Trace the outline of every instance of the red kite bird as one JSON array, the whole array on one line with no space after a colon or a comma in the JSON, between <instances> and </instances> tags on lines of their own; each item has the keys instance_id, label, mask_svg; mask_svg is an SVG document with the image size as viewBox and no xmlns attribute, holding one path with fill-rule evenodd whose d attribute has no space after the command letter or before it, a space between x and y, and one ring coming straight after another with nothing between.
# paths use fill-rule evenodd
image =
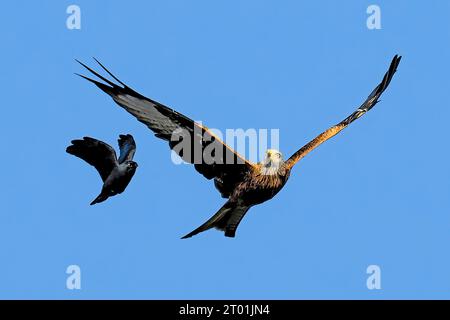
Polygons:
<instances>
[{"instance_id":1,"label":"red kite bird","mask_svg":"<svg viewBox=\"0 0 450 320\"><path fill-rule=\"evenodd\" d=\"M381 95L388 86L402 58L396 55L393 59L382 81L372 92L359 108L342 121L323 132L294 153L288 160L284 161L281 153L276 150L267 150L265 159L259 163L252 163L246 160L217 137L205 127L178 112L140 94L123 83L110 72L98 61L97 62L119 85L107 79L84 64L78 61L83 66L105 83L80 75L96 85L111 97L119 105L154 132L157 137L169 142L169 146L185 161L193 164L196 170L208 179L214 179L215 186L224 198L229 199L210 220L182 238L188 238L214 227L224 232L226 237L234 237L238 226L247 211L253 206L264 202L275 196L284 186L294 165L307 154L324 142L337 134L376 105ZM172 138L178 132L184 132L181 137L187 139L193 149L197 148L202 152L211 147L216 151L212 161L195 161L195 157L192 153L177 149L178 140Z\"/></svg>"}]
</instances>

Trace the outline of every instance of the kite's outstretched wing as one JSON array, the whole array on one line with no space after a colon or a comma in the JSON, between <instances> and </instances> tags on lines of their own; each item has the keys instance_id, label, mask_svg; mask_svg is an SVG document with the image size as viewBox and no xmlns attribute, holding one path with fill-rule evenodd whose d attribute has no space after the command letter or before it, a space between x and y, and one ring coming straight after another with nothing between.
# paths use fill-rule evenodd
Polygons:
<instances>
[{"instance_id":1,"label":"kite's outstretched wing","mask_svg":"<svg viewBox=\"0 0 450 320\"><path fill-rule=\"evenodd\" d=\"M89 164L95 167L99 173L103 181L105 181L111 172L118 164L115 151L111 146L99 140L89 137L85 137L81 140L74 140L70 142L73 144L67 147L66 152L73 155L78 157L84 160Z\"/></svg>"},{"instance_id":2,"label":"kite's outstretched wing","mask_svg":"<svg viewBox=\"0 0 450 320\"><path fill-rule=\"evenodd\" d=\"M135 141L132 135L130 134L126 134L128 135L120 135L118 141L119 146L120 150L120 155L118 160L119 164L120 164L126 161L133 160L134 155L136 151L136 146Z\"/></svg>"},{"instance_id":3,"label":"kite's outstretched wing","mask_svg":"<svg viewBox=\"0 0 450 320\"><path fill-rule=\"evenodd\" d=\"M296 152L286 161L286 167L290 169L301 159L310 152L324 142L337 134L354 121L359 118L376 105L381 95L388 86L393 76L396 71L401 59L401 56L395 55L391 63L389 68L380 84L376 87L360 107L349 116L338 124L330 128L319 135Z\"/></svg>"},{"instance_id":4,"label":"kite's outstretched wing","mask_svg":"<svg viewBox=\"0 0 450 320\"><path fill-rule=\"evenodd\" d=\"M170 148L174 151L185 161L195 165L195 169L208 179L218 178L221 195L230 193L234 188L235 184L248 172L253 169L254 164L246 160L217 137L208 129L180 113L140 94L129 87L122 82L110 72L98 61L97 62L119 85L107 79L89 67L77 60L83 66L105 83L80 75L80 76L93 83L106 93L111 96L114 101L153 131L157 137L169 142ZM206 161L202 156L213 150ZM189 145L189 150L184 149L179 146ZM188 143L184 144L181 140Z\"/></svg>"}]
</instances>

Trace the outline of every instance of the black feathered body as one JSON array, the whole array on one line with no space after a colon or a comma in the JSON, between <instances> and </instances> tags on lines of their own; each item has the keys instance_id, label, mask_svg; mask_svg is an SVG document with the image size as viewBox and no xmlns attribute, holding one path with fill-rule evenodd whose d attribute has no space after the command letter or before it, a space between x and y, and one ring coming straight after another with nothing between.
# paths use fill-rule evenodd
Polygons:
<instances>
[{"instance_id":1,"label":"black feathered body","mask_svg":"<svg viewBox=\"0 0 450 320\"><path fill-rule=\"evenodd\" d=\"M91 202L91 205L105 201L108 197L123 193L126 188L134 175L136 170L135 166L130 167L125 163L114 168L104 183L100 194L95 200Z\"/></svg>"},{"instance_id":2,"label":"black feathered body","mask_svg":"<svg viewBox=\"0 0 450 320\"><path fill-rule=\"evenodd\" d=\"M111 173L104 183L103 188L109 190L111 196L112 195L121 194L126 188L130 182L136 171L136 167L129 168L126 164L121 164L113 169Z\"/></svg>"}]
</instances>

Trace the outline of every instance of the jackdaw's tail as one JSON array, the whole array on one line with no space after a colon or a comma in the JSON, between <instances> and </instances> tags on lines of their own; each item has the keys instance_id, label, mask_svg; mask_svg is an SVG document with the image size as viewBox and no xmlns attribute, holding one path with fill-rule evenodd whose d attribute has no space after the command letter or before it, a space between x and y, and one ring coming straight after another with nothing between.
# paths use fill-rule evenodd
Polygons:
<instances>
[{"instance_id":1,"label":"jackdaw's tail","mask_svg":"<svg viewBox=\"0 0 450 320\"><path fill-rule=\"evenodd\" d=\"M100 193L100 195L96 196L98 197L94 199L90 204L91 205L92 205L103 202L104 201L109 197L106 193L105 195L102 191L102 193Z\"/></svg>"}]
</instances>

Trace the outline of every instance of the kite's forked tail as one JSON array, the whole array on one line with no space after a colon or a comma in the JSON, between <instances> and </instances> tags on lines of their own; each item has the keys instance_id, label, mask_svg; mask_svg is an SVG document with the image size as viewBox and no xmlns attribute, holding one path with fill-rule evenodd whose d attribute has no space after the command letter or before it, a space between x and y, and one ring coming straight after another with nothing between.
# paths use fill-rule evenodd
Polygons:
<instances>
[{"instance_id":1,"label":"kite's forked tail","mask_svg":"<svg viewBox=\"0 0 450 320\"><path fill-rule=\"evenodd\" d=\"M241 204L228 201L218 210L218 212L202 225L190 233L181 238L184 239L189 238L201 232L211 229L213 227L225 232L225 237L234 237L238 226L240 222L250 207Z\"/></svg>"}]
</instances>

